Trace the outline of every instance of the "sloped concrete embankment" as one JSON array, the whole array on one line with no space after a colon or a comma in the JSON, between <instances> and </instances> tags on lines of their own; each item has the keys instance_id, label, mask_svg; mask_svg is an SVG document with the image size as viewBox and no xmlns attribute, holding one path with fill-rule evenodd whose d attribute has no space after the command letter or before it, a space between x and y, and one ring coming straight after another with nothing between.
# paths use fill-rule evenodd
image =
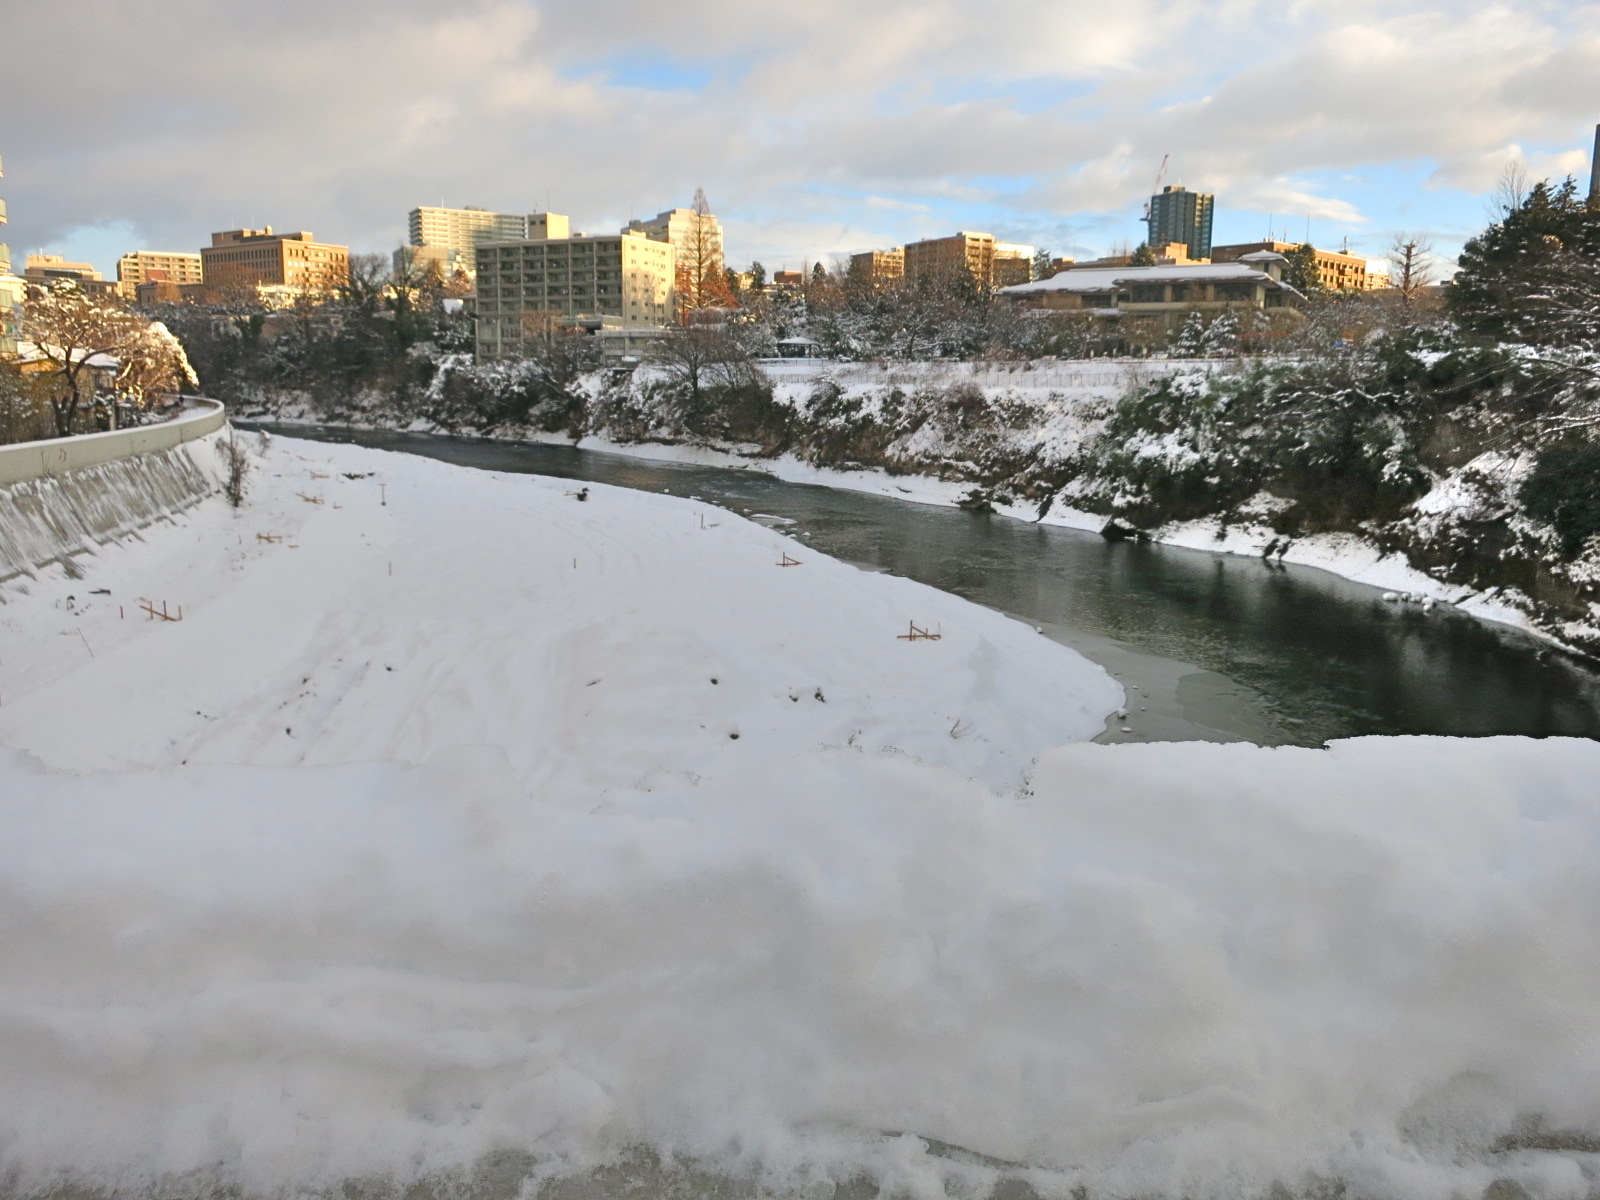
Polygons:
<instances>
[{"instance_id":1,"label":"sloped concrete embankment","mask_svg":"<svg viewBox=\"0 0 1600 1200\"><path fill-rule=\"evenodd\" d=\"M217 491L221 465L214 447L227 420L222 405L206 401L206 405L163 425L0 448L0 582L33 574L53 562L74 573L73 558L188 508Z\"/></svg>"}]
</instances>

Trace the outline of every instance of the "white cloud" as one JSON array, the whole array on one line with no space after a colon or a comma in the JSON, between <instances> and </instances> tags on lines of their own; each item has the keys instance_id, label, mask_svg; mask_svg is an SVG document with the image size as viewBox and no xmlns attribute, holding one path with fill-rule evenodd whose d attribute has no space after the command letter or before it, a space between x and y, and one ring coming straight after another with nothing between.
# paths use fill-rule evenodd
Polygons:
<instances>
[{"instance_id":1,"label":"white cloud","mask_svg":"<svg viewBox=\"0 0 1600 1200\"><path fill-rule=\"evenodd\" d=\"M467 0L447 7L420 0L256 4L205 0L131 6L119 0L13 0L0 16L0 38L12 46L53 45L70 24L76 60L96 66L64 76L57 55L15 55L8 69L8 95L19 100L3 146L15 242L48 245L75 229L126 221L162 249L201 245L211 230L270 222L375 250L400 240L408 208L442 199L516 211L551 205L593 231L681 202L702 184L728 222L733 255L812 254L859 235L869 247L967 223L1019 238L1137 237L1136 216L1163 154L1173 155L1167 180L1218 193L1219 213L1295 211L1347 229L1414 224L1426 209L1437 231L1471 223L1481 205L1451 193L1488 190L1513 144L1536 173L1584 172L1600 76L1600 19L1594 7L1528 0L1486 5L1470 0L1127 0L1115 5L1085 0L808 0L708 0L689 8L623 0ZM705 92L649 87L619 62L710 74Z\"/></svg>"}]
</instances>

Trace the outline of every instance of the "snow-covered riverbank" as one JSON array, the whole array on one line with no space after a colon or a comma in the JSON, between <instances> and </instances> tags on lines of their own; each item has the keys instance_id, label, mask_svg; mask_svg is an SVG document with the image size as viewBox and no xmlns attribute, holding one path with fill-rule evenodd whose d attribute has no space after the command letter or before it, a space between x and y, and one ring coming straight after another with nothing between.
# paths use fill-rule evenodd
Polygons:
<instances>
[{"instance_id":1,"label":"snow-covered riverbank","mask_svg":"<svg viewBox=\"0 0 1600 1200\"><path fill-rule=\"evenodd\" d=\"M709 504L452 467L415 457L285 440L272 447L239 514L215 500L83 561L84 577L8 585L0 612L0 1063L0 1161L21 1189L63 1181L157 1193L156 1179L227 1180L255 1193L469 1169L494 1154L527 1153L547 1173L581 1172L639 1146L815 1197L863 1172L897 1195L982 1195L1004 1175L1048 1194L1236 1196L1332 1176L1365 1196L1473 1195L1507 1177L1537 1196L1587 1196L1600 1178L1595 1093L1600 987L1598 745L1581 741L1364 739L1320 751L1228 745L1088 746L1122 693L1103 671L1014 621L905 580L858 571Z\"/></svg>"},{"instance_id":2,"label":"snow-covered riverbank","mask_svg":"<svg viewBox=\"0 0 1600 1200\"><path fill-rule=\"evenodd\" d=\"M1358 583L1452 605L1479 617L1545 636L1522 609L1495 596L1437 580L1409 565L1400 554L1385 554L1374 545L1352 534L1324 534L1285 539L1263 524L1194 521L1151 530L1153 541L1192 549L1286 562L1323 570ZM650 460L763 471L786 481L839 488L922 503L956 507L972 490L971 483L946 481L923 475L899 475L875 469L845 470L813 466L790 455L756 459L721 450L677 444L623 443L590 436L579 441L551 436L547 442ZM1097 532L1106 527L1106 516L1055 504L1041 516L1036 505L993 501L993 511L1014 519Z\"/></svg>"}]
</instances>

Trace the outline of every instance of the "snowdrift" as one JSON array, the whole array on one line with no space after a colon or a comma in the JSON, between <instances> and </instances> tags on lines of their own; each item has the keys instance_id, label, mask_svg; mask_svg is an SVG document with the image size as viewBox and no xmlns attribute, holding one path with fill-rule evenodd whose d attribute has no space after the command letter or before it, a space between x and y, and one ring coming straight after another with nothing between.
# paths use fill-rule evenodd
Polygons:
<instances>
[{"instance_id":1,"label":"snowdrift","mask_svg":"<svg viewBox=\"0 0 1600 1200\"><path fill-rule=\"evenodd\" d=\"M1047 1194L1234 1196L1335 1178L1360 1196L1474 1195L1503 1178L1540 1197L1592 1194L1600 1135L1593 1083L1600 1061L1598 745L1579 741L1366 739L1322 751L1200 744L1083 745L1121 695L1104 673L1024 626L926 589L829 562L782 535L696 503L471 471L369 451L280 442L241 517L212 501L141 544L102 551L69 606L40 584L0 610L0 828L0 1162L16 1189L238 1186L253 1194L339 1187L353 1180L459 1179L498 1154L524 1155L530 1180L585 1173L645 1146L733 1179L816 1196L863 1173L894 1195L982 1195L1007 1176ZM183 589L183 622L119 619L116 605ZM942 631L940 641L899 640L909 621Z\"/></svg>"}]
</instances>

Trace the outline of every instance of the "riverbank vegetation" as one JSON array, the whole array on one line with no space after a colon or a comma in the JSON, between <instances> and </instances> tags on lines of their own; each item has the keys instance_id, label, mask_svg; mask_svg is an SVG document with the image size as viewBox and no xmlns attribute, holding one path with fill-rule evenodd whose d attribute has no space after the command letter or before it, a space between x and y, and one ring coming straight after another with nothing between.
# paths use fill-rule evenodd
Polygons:
<instances>
[{"instance_id":1,"label":"riverbank vegetation","mask_svg":"<svg viewBox=\"0 0 1600 1200\"><path fill-rule=\"evenodd\" d=\"M439 286L387 287L376 264L358 265L349 287L330 300L277 313L187 306L156 313L181 335L212 394L261 415L513 437L555 433L621 442L693 442L760 458L787 454L819 467L923 474L971 483L974 508L1001 501L1096 512L1122 529L1154 536L1176 521L1261 529L1265 546L1330 532L1352 533L1450 582L1519 595L1543 626L1572 644L1600 651L1600 514L1591 498L1600 491L1600 219L1570 183L1537 185L1465 248L1456 280L1437 297L1418 289L1317 297L1299 334L1271 354L1249 355L1248 329L1186 327L1168 359L1109 361L1089 325L1021 313L958 284L893 287L818 276L803 293L753 293L725 326L679 330L635 370L604 366L593 339L550 326L524 361L474 363L469 319ZM823 360L773 360L779 341L803 335Z\"/></svg>"}]
</instances>

